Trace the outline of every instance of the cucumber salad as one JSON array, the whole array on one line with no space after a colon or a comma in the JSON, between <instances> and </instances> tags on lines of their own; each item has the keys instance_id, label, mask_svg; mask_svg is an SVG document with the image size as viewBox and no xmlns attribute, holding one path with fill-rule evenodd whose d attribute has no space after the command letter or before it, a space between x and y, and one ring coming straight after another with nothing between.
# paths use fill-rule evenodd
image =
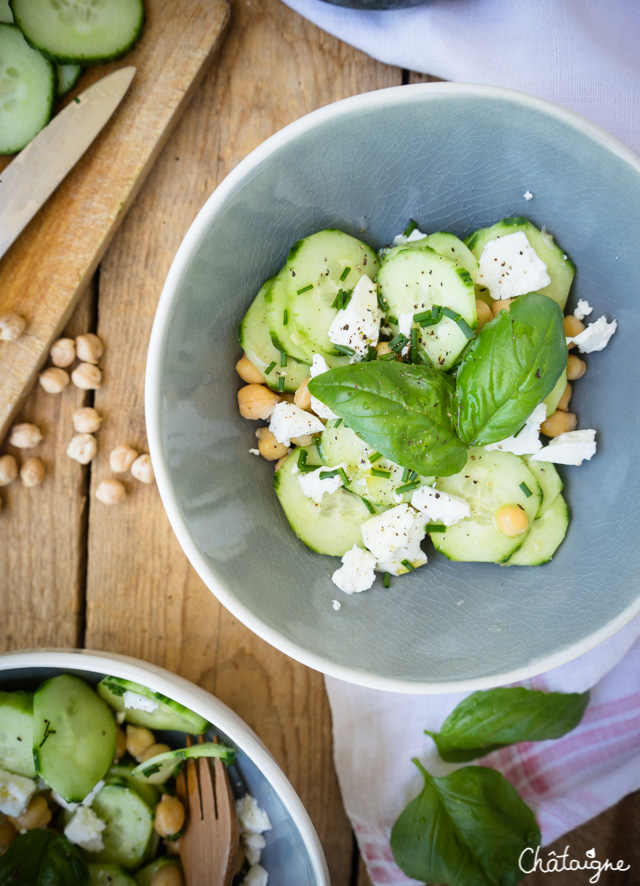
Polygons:
<instances>
[{"instance_id":1,"label":"cucumber salad","mask_svg":"<svg viewBox=\"0 0 640 886\"><path fill-rule=\"evenodd\" d=\"M425 539L449 559L531 566L548 562L562 541L570 520L556 464L579 465L596 453L595 429L580 429L569 404L573 383L585 373L586 363L579 355L603 349L617 326L605 318L583 322L594 309L581 299L573 313L563 314L576 268L550 234L524 218L506 218L461 240L450 232L422 233L414 222L388 246L379 251L340 230L322 230L294 244L282 269L261 287L240 325L240 343L244 352L235 369L245 383L237 393L242 416L267 423L256 429L257 446L249 451L275 462L274 489L293 531L312 550L343 559L332 580L346 594L368 590L380 573L384 584L427 563Z\"/></svg>"},{"instance_id":2,"label":"cucumber salad","mask_svg":"<svg viewBox=\"0 0 640 886\"><path fill-rule=\"evenodd\" d=\"M225 764L234 763L235 749L206 739L186 747L186 735L203 736L213 728L206 720L173 700L130 681L106 675L95 688L77 676L64 674L48 679L34 691L0 692L0 884L40 884L51 886L184 886L178 843L185 826L185 810L178 777L186 759L193 757L220 757ZM259 859L272 823L251 795L242 790L240 780L233 778L238 790L236 805L240 841L234 886L267 886L268 874Z\"/></svg>"}]
</instances>

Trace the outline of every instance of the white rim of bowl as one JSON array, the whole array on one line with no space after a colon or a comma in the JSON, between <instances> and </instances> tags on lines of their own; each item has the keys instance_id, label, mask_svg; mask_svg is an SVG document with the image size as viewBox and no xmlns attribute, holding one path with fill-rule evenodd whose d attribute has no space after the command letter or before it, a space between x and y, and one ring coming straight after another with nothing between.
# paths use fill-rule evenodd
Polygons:
<instances>
[{"instance_id":1,"label":"white rim of bowl","mask_svg":"<svg viewBox=\"0 0 640 886\"><path fill-rule=\"evenodd\" d=\"M80 649L47 648L49 649L21 650L0 654L0 672L13 671L22 668L55 668L63 671L74 670L132 680L179 702L203 717L225 733L231 741L249 757L274 789L301 835L308 850L317 886L330 886L329 872L321 844L310 818L299 797L265 745L250 727L229 707L206 690L175 674L150 663L120 654Z\"/></svg>"},{"instance_id":2,"label":"white rim of bowl","mask_svg":"<svg viewBox=\"0 0 640 886\"><path fill-rule=\"evenodd\" d=\"M591 650L613 635L640 613L640 598L600 629L570 646L534 660L523 666L503 673L443 683L400 680L333 663L290 640L256 616L218 581L192 539L175 497L161 443L161 398L160 383L163 345L176 286L199 243L211 217L217 213L235 187L262 162L290 140L328 120L350 114L355 108L362 109L390 104L408 104L428 98L455 97L500 98L530 107L573 127L588 138L611 151L640 172L640 157L612 135L580 115L552 102L512 89L478 84L445 82L397 86L349 97L313 111L275 133L243 159L222 181L206 201L188 230L173 260L160 297L152 329L146 366L145 399L146 421L150 452L160 495L172 528L185 554L206 586L228 610L251 630L271 645L298 661L324 674L352 684L374 689L409 694L439 694L490 688L526 679L568 662Z\"/></svg>"}]
</instances>

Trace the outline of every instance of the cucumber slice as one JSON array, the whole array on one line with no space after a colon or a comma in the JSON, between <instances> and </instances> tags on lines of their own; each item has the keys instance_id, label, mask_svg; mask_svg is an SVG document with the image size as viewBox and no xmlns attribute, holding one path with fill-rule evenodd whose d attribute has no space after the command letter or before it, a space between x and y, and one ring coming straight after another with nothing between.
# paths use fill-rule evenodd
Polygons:
<instances>
[{"instance_id":1,"label":"cucumber slice","mask_svg":"<svg viewBox=\"0 0 640 886\"><path fill-rule=\"evenodd\" d=\"M169 867L178 867L181 871L181 865L179 859L174 856L164 856L155 860L138 871L135 875L135 883L139 886L152 886L153 877L157 872Z\"/></svg>"},{"instance_id":2,"label":"cucumber slice","mask_svg":"<svg viewBox=\"0 0 640 886\"><path fill-rule=\"evenodd\" d=\"M298 447L292 451L274 476L274 487L283 510L294 532L309 548L323 554L341 556L355 545L363 547L360 525L371 517L371 513L359 496L341 488L331 494L325 494L319 505L303 494L298 480L297 463L301 449L307 449L307 465L318 464L318 459L314 457L314 447Z\"/></svg>"},{"instance_id":3,"label":"cucumber slice","mask_svg":"<svg viewBox=\"0 0 640 886\"><path fill-rule=\"evenodd\" d=\"M285 276L286 265L272 280L264 294L269 334L275 349L279 352L283 351L295 359L303 363L311 364L313 357L313 352L303 338L289 322L287 281Z\"/></svg>"},{"instance_id":4,"label":"cucumber slice","mask_svg":"<svg viewBox=\"0 0 640 886\"><path fill-rule=\"evenodd\" d=\"M55 69L52 64L35 49L30 46L18 28L10 24L0 24L0 154L12 154L21 150L47 123L51 117L56 87Z\"/></svg>"},{"instance_id":5,"label":"cucumber slice","mask_svg":"<svg viewBox=\"0 0 640 886\"><path fill-rule=\"evenodd\" d=\"M161 791L153 784L149 783L146 779L135 778L132 773L133 766L123 763L119 763L111 766L104 778L106 784L110 785L113 784L124 786L136 791L149 807L154 808L161 798Z\"/></svg>"},{"instance_id":6,"label":"cucumber slice","mask_svg":"<svg viewBox=\"0 0 640 886\"><path fill-rule=\"evenodd\" d=\"M284 273L288 294L286 306L288 322L307 345L312 354L320 352L326 355L335 355L335 347L328 337L328 330L339 309L333 306L339 291L350 292L364 274L373 280L380 266L378 258L374 250L361 241L336 229L326 229L297 242L290 251Z\"/></svg>"},{"instance_id":7,"label":"cucumber slice","mask_svg":"<svg viewBox=\"0 0 640 886\"><path fill-rule=\"evenodd\" d=\"M33 697L32 693L24 691L0 692L0 769L13 773L31 778L36 774L33 756Z\"/></svg>"},{"instance_id":8,"label":"cucumber slice","mask_svg":"<svg viewBox=\"0 0 640 886\"><path fill-rule=\"evenodd\" d=\"M536 518L537 519L544 515L549 508L562 491L564 484L558 472L553 464L544 462L532 461L527 457L523 457L530 470L536 478L540 487L542 495L542 500Z\"/></svg>"},{"instance_id":9,"label":"cucumber slice","mask_svg":"<svg viewBox=\"0 0 640 886\"><path fill-rule=\"evenodd\" d=\"M270 278L262 286L241 322L239 333L240 345L251 363L263 374L264 382L270 388L277 390L279 377L284 373L284 391L294 392L306 378L310 377L310 365L296 360L292 357L288 357L286 367L281 367L281 353L273 344L268 328L265 294L273 283L274 278ZM265 371L272 366L268 374Z\"/></svg>"},{"instance_id":10,"label":"cucumber slice","mask_svg":"<svg viewBox=\"0 0 640 886\"><path fill-rule=\"evenodd\" d=\"M29 43L54 61L66 64L72 63L82 65L94 64L119 59L130 51L141 35L145 17L143 0L75 0L71 3L58 0L12 0L11 7L15 21Z\"/></svg>"},{"instance_id":11,"label":"cucumber slice","mask_svg":"<svg viewBox=\"0 0 640 886\"><path fill-rule=\"evenodd\" d=\"M9 3L9 0L0 0L0 23L12 23L14 22Z\"/></svg>"},{"instance_id":12,"label":"cucumber slice","mask_svg":"<svg viewBox=\"0 0 640 886\"><path fill-rule=\"evenodd\" d=\"M235 749L216 742L204 742L185 748L168 751L150 758L139 764L132 771L132 775L136 778L147 778L172 772L187 759L193 759L203 757L210 757L219 758L227 764L234 763L236 753Z\"/></svg>"},{"instance_id":13,"label":"cucumber slice","mask_svg":"<svg viewBox=\"0 0 640 886\"><path fill-rule=\"evenodd\" d=\"M534 521L520 548L506 561L505 565L536 566L548 562L552 557L564 538L568 527L569 519L569 512L568 507L562 495L558 494L542 515Z\"/></svg>"},{"instance_id":14,"label":"cucumber slice","mask_svg":"<svg viewBox=\"0 0 640 886\"><path fill-rule=\"evenodd\" d=\"M525 234L531 246L541 260L545 262L551 283L538 291L556 301L562 310L564 309L575 272L575 266L569 257L557 244L549 233L541 231L524 217L506 218L487 228L479 229L468 237L464 242L479 261L487 243L494 239L521 231Z\"/></svg>"},{"instance_id":15,"label":"cucumber slice","mask_svg":"<svg viewBox=\"0 0 640 886\"><path fill-rule=\"evenodd\" d=\"M464 242L454 235L448 232L437 232L427 236L425 243L426 245L440 255L447 258L452 261L457 265L467 271L470 276L475 283L478 271L478 261Z\"/></svg>"},{"instance_id":16,"label":"cucumber slice","mask_svg":"<svg viewBox=\"0 0 640 886\"><path fill-rule=\"evenodd\" d=\"M470 504L471 515L443 531L429 533L436 549L452 560L476 562L504 562L524 543L526 533L509 539L495 527L494 515L502 507L508 505L519 505L524 509L531 527L537 514L541 500L541 492L536 478L521 458L510 453L499 451L487 451L479 447L469 448L467 464L460 473L446 478L438 478L435 485L440 490L460 496ZM530 494L525 493L523 483Z\"/></svg>"},{"instance_id":17,"label":"cucumber slice","mask_svg":"<svg viewBox=\"0 0 640 886\"><path fill-rule=\"evenodd\" d=\"M124 712L126 721L136 725L154 729L174 730L194 734L201 734L211 725L203 718L172 699L129 680L107 676L100 681L97 687L98 695L115 711ZM157 707L150 711L132 707L125 708L125 695L127 691Z\"/></svg>"},{"instance_id":18,"label":"cucumber slice","mask_svg":"<svg viewBox=\"0 0 640 886\"><path fill-rule=\"evenodd\" d=\"M127 873L121 865L113 864L107 864L89 863L87 866L89 873L89 886L136 886L137 881Z\"/></svg>"},{"instance_id":19,"label":"cucumber slice","mask_svg":"<svg viewBox=\"0 0 640 886\"><path fill-rule=\"evenodd\" d=\"M390 307L387 322L394 334L399 332L398 317L406 313L420 314L430 310L436 305L447 308L459 315L471 331L477 326L474 283L467 271L427 247L419 249L404 249L384 262L378 275L378 282L381 294ZM418 342L436 368L449 369L456 361L469 339L459 324L448 316L444 316L435 325L423 327L414 322L413 327L418 329Z\"/></svg>"},{"instance_id":20,"label":"cucumber slice","mask_svg":"<svg viewBox=\"0 0 640 886\"><path fill-rule=\"evenodd\" d=\"M76 84L83 70L81 65L69 64L63 65L56 65L56 93L58 99L67 94Z\"/></svg>"},{"instance_id":21,"label":"cucumber slice","mask_svg":"<svg viewBox=\"0 0 640 886\"><path fill-rule=\"evenodd\" d=\"M547 410L547 416L551 415L556 411L558 404L567 385L567 377L566 370L564 370L558 379L554 387L548 395L543 400Z\"/></svg>"},{"instance_id":22,"label":"cucumber slice","mask_svg":"<svg viewBox=\"0 0 640 886\"><path fill-rule=\"evenodd\" d=\"M106 785L98 794L92 804L93 812L107 824L102 834L105 848L98 852L85 853L85 857L93 862L122 865L126 868L135 869L142 863L153 833L153 812L136 791L121 785Z\"/></svg>"},{"instance_id":23,"label":"cucumber slice","mask_svg":"<svg viewBox=\"0 0 640 886\"><path fill-rule=\"evenodd\" d=\"M33 752L37 774L67 802L81 802L107 771L113 760L116 747L116 724L112 709L81 679L71 675L60 675L44 682L33 695Z\"/></svg>"}]
</instances>

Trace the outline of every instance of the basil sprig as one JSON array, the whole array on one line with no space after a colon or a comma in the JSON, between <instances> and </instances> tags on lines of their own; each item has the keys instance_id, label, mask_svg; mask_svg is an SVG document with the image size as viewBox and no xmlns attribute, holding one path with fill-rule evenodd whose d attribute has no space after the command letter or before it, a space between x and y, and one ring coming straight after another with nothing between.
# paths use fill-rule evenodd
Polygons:
<instances>
[{"instance_id":1,"label":"basil sprig","mask_svg":"<svg viewBox=\"0 0 640 886\"><path fill-rule=\"evenodd\" d=\"M0 886L69 886L89 886L90 880L88 869L78 849L61 834L56 834L50 830L36 829L25 833L14 840L0 859Z\"/></svg>"},{"instance_id":2,"label":"basil sprig","mask_svg":"<svg viewBox=\"0 0 640 886\"><path fill-rule=\"evenodd\" d=\"M447 884L454 886L512 886L525 877L518 864L521 853L540 844L541 835L532 811L519 796L515 788L497 771L485 767L467 766L440 778L432 777L415 758L412 760L424 776L424 790L401 812L392 829L390 843L395 861L405 874L422 882Z\"/></svg>"},{"instance_id":3,"label":"basil sprig","mask_svg":"<svg viewBox=\"0 0 640 886\"><path fill-rule=\"evenodd\" d=\"M372 361L335 368L310 380L309 391L342 419L373 448L391 460L424 475L447 476L459 472L466 464L466 448L455 433L452 422L454 382L446 373L425 366L391 362Z\"/></svg>"},{"instance_id":4,"label":"basil sprig","mask_svg":"<svg viewBox=\"0 0 640 886\"><path fill-rule=\"evenodd\" d=\"M455 396L456 424L459 436L466 445L485 445L505 439L520 430L531 413L553 388L565 367L568 353L564 334L562 310L547 296L533 292L519 297L512 302L509 312L501 311L469 346L458 369Z\"/></svg>"},{"instance_id":5,"label":"basil sprig","mask_svg":"<svg viewBox=\"0 0 640 886\"><path fill-rule=\"evenodd\" d=\"M509 687L475 692L460 703L444 722L439 732L424 731L434 739L440 757L447 762L465 762L480 757L505 746L524 741L530 742L559 738L576 727L580 722L589 702L589 693L574 693L546 692L518 687Z\"/></svg>"}]
</instances>

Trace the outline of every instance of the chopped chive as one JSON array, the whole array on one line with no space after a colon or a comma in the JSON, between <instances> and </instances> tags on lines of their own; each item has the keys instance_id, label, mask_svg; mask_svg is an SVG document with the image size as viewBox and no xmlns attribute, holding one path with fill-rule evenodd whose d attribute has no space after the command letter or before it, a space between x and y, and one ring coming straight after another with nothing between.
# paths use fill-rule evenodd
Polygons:
<instances>
[{"instance_id":1,"label":"chopped chive","mask_svg":"<svg viewBox=\"0 0 640 886\"><path fill-rule=\"evenodd\" d=\"M338 474L339 474L342 480L344 486L348 486L350 485L350 481L348 476L345 471L341 466L338 470Z\"/></svg>"},{"instance_id":2,"label":"chopped chive","mask_svg":"<svg viewBox=\"0 0 640 886\"><path fill-rule=\"evenodd\" d=\"M398 487L393 491L398 494L403 494L406 492L412 491L420 486L420 481L416 480L403 485Z\"/></svg>"},{"instance_id":3,"label":"chopped chive","mask_svg":"<svg viewBox=\"0 0 640 886\"><path fill-rule=\"evenodd\" d=\"M342 309L346 308L350 301L354 290L345 291L340 288L332 304L332 308Z\"/></svg>"},{"instance_id":4,"label":"chopped chive","mask_svg":"<svg viewBox=\"0 0 640 886\"><path fill-rule=\"evenodd\" d=\"M410 334L411 338L410 351L410 359L412 363L416 363L418 360L418 331L416 328L412 328Z\"/></svg>"},{"instance_id":5,"label":"chopped chive","mask_svg":"<svg viewBox=\"0 0 640 886\"><path fill-rule=\"evenodd\" d=\"M395 351L391 351L391 352L384 354L380 355L377 360L386 361L396 360L396 355Z\"/></svg>"},{"instance_id":6,"label":"chopped chive","mask_svg":"<svg viewBox=\"0 0 640 886\"><path fill-rule=\"evenodd\" d=\"M389 470L377 468L371 468L371 474L374 476L382 477L387 479L391 477L391 471Z\"/></svg>"},{"instance_id":7,"label":"chopped chive","mask_svg":"<svg viewBox=\"0 0 640 886\"><path fill-rule=\"evenodd\" d=\"M287 365L287 356L286 352L282 351L280 351L280 366L282 367L286 367Z\"/></svg>"},{"instance_id":8,"label":"chopped chive","mask_svg":"<svg viewBox=\"0 0 640 886\"><path fill-rule=\"evenodd\" d=\"M446 526L443 524L437 524L426 524L425 529L428 533L437 532L442 532L446 531Z\"/></svg>"},{"instance_id":9,"label":"chopped chive","mask_svg":"<svg viewBox=\"0 0 640 886\"><path fill-rule=\"evenodd\" d=\"M425 328L433 326L440 322L441 316L439 312L434 316L432 312L424 312L429 314L425 318L418 321L420 326L423 328Z\"/></svg>"},{"instance_id":10,"label":"chopped chive","mask_svg":"<svg viewBox=\"0 0 640 886\"><path fill-rule=\"evenodd\" d=\"M402 559L401 563L407 570L408 571L414 571L415 567L406 559Z\"/></svg>"},{"instance_id":11,"label":"chopped chive","mask_svg":"<svg viewBox=\"0 0 640 886\"><path fill-rule=\"evenodd\" d=\"M421 323L424 320L431 320L431 310L425 310L427 311L420 312L413 315L413 322Z\"/></svg>"},{"instance_id":12,"label":"chopped chive","mask_svg":"<svg viewBox=\"0 0 640 886\"><path fill-rule=\"evenodd\" d=\"M284 391L285 381L285 377L281 375L281 376L278 377L277 385L277 389L280 393Z\"/></svg>"},{"instance_id":13,"label":"chopped chive","mask_svg":"<svg viewBox=\"0 0 640 886\"><path fill-rule=\"evenodd\" d=\"M324 453L321 440L317 439L314 444L317 453L319 458L324 461Z\"/></svg>"},{"instance_id":14,"label":"chopped chive","mask_svg":"<svg viewBox=\"0 0 640 886\"><path fill-rule=\"evenodd\" d=\"M387 312L389 308L389 306L384 296L378 291L377 294L377 300L380 307L382 311Z\"/></svg>"},{"instance_id":15,"label":"chopped chive","mask_svg":"<svg viewBox=\"0 0 640 886\"><path fill-rule=\"evenodd\" d=\"M298 290L297 289L297 294L302 294L313 289L313 283L312 285L311 283L307 285Z\"/></svg>"},{"instance_id":16,"label":"chopped chive","mask_svg":"<svg viewBox=\"0 0 640 886\"><path fill-rule=\"evenodd\" d=\"M360 495L361 500L367 509L371 514L376 514L376 510L373 504L367 499L361 496Z\"/></svg>"},{"instance_id":17,"label":"chopped chive","mask_svg":"<svg viewBox=\"0 0 640 886\"><path fill-rule=\"evenodd\" d=\"M418 475L417 472L418 471L412 470L409 475L408 480L411 482L416 479Z\"/></svg>"},{"instance_id":18,"label":"chopped chive","mask_svg":"<svg viewBox=\"0 0 640 886\"><path fill-rule=\"evenodd\" d=\"M350 347L345 345L335 344L334 348L338 353L338 354L351 356L355 354L355 350Z\"/></svg>"},{"instance_id":19,"label":"chopped chive","mask_svg":"<svg viewBox=\"0 0 640 886\"><path fill-rule=\"evenodd\" d=\"M76 104L80 104L81 102L81 101L80 97L76 96L75 98L74 96L74 101Z\"/></svg>"},{"instance_id":20,"label":"chopped chive","mask_svg":"<svg viewBox=\"0 0 640 886\"><path fill-rule=\"evenodd\" d=\"M405 467L403 470L402 478L402 482L405 483L409 480L409 478L411 471L410 469Z\"/></svg>"},{"instance_id":21,"label":"chopped chive","mask_svg":"<svg viewBox=\"0 0 640 886\"><path fill-rule=\"evenodd\" d=\"M283 326L287 326L289 317L288 313L288 309L285 309L283 313Z\"/></svg>"},{"instance_id":22,"label":"chopped chive","mask_svg":"<svg viewBox=\"0 0 640 886\"><path fill-rule=\"evenodd\" d=\"M441 310L443 315L453 320L458 326L467 339L472 338L476 335L475 334L468 324L460 314L447 307L443 307Z\"/></svg>"},{"instance_id":23,"label":"chopped chive","mask_svg":"<svg viewBox=\"0 0 640 886\"><path fill-rule=\"evenodd\" d=\"M431 361L429 357L424 351L420 351L419 353L419 357L422 363L428 366L432 365Z\"/></svg>"},{"instance_id":24,"label":"chopped chive","mask_svg":"<svg viewBox=\"0 0 640 886\"><path fill-rule=\"evenodd\" d=\"M409 237L412 232L417 228L417 223L415 220L411 219L409 223L403 232L403 237Z\"/></svg>"},{"instance_id":25,"label":"chopped chive","mask_svg":"<svg viewBox=\"0 0 640 886\"><path fill-rule=\"evenodd\" d=\"M337 419L336 419L334 424L333 426L334 428L338 428L342 422L342 420L343 419L339 418Z\"/></svg>"},{"instance_id":26,"label":"chopped chive","mask_svg":"<svg viewBox=\"0 0 640 886\"><path fill-rule=\"evenodd\" d=\"M160 764L153 764L142 770L142 774L147 778L154 774L158 773L161 768Z\"/></svg>"},{"instance_id":27,"label":"chopped chive","mask_svg":"<svg viewBox=\"0 0 640 886\"><path fill-rule=\"evenodd\" d=\"M329 469L322 471L319 475L319 479L330 479L338 475L340 470L341 469Z\"/></svg>"},{"instance_id":28,"label":"chopped chive","mask_svg":"<svg viewBox=\"0 0 640 886\"><path fill-rule=\"evenodd\" d=\"M277 362L273 361L266 367L264 371L265 375L269 375L275 367Z\"/></svg>"},{"instance_id":29,"label":"chopped chive","mask_svg":"<svg viewBox=\"0 0 640 886\"><path fill-rule=\"evenodd\" d=\"M351 268L346 266L339 278L341 282L343 282L349 274L351 270Z\"/></svg>"},{"instance_id":30,"label":"chopped chive","mask_svg":"<svg viewBox=\"0 0 640 886\"><path fill-rule=\"evenodd\" d=\"M373 464L381 458L383 457L381 453L376 451L375 451L369 455L368 459L371 464Z\"/></svg>"},{"instance_id":31,"label":"chopped chive","mask_svg":"<svg viewBox=\"0 0 640 886\"><path fill-rule=\"evenodd\" d=\"M299 472L304 473L310 473L315 471L319 469L319 465L302 464L304 465L298 467Z\"/></svg>"},{"instance_id":32,"label":"chopped chive","mask_svg":"<svg viewBox=\"0 0 640 886\"><path fill-rule=\"evenodd\" d=\"M365 362L370 362L376 360L377 356L377 350L374 346L369 346L367 353L365 357Z\"/></svg>"},{"instance_id":33,"label":"chopped chive","mask_svg":"<svg viewBox=\"0 0 640 886\"><path fill-rule=\"evenodd\" d=\"M298 467L300 468L304 467L307 461L308 453L306 449L302 448L299 452L297 463Z\"/></svg>"},{"instance_id":34,"label":"chopped chive","mask_svg":"<svg viewBox=\"0 0 640 886\"><path fill-rule=\"evenodd\" d=\"M391 583L390 580L390 574L386 571L383 575L383 585L385 588L389 588Z\"/></svg>"},{"instance_id":35,"label":"chopped chive","mask_svg":"<svg viewBox=\"0 0 640 886\"><path fill-rule=\"evenodd\" d=\"M391 350L397 353L401 352L402 350L409 340L404 334L400 333L389 342L389 346Z\"/></svg>"},{"instance_id":36,"label":"chopped chive","mask_svg":"<svg viewBox=\"0 0 640 886\"><path fill-rule=\"evenodd\" d=\"M398 318L393 315L388 315L386 319L389 324L397 325L398 323Z\"/></svg>"},{"instance_id":37,"label":"chopped chive","mask_svg":"<svg viewBox=\"0 0 640 886\"><path fill-rule=\"evenodd\" d=\"M342 290L339 290L331 305L332 309L333 308L341 309L343 307L342 302Z\"/></svg>"},{"instance_id":38,"label":"chopped chive","mask_svg":"<svg viewBox=\"0 0 640 886\"><path fill-rule=\"evenodd\" d=\"M520 488L523 492L527 498L532 496L531 495L533 494L531 490L525 482L523 481L520 485L519 483Z\"/></svg>"},{"instance_id":39,"label":"chopped chive","mask_svg":"<svg viewBox=\"0 0 640 886\"><path fill-rule=\"evenodd\" d=\"M442 307L439 305L434 305L431 310L431 315L433 320L437 322L441 318L443 311Z\"/></svg>"}]
</instances>

